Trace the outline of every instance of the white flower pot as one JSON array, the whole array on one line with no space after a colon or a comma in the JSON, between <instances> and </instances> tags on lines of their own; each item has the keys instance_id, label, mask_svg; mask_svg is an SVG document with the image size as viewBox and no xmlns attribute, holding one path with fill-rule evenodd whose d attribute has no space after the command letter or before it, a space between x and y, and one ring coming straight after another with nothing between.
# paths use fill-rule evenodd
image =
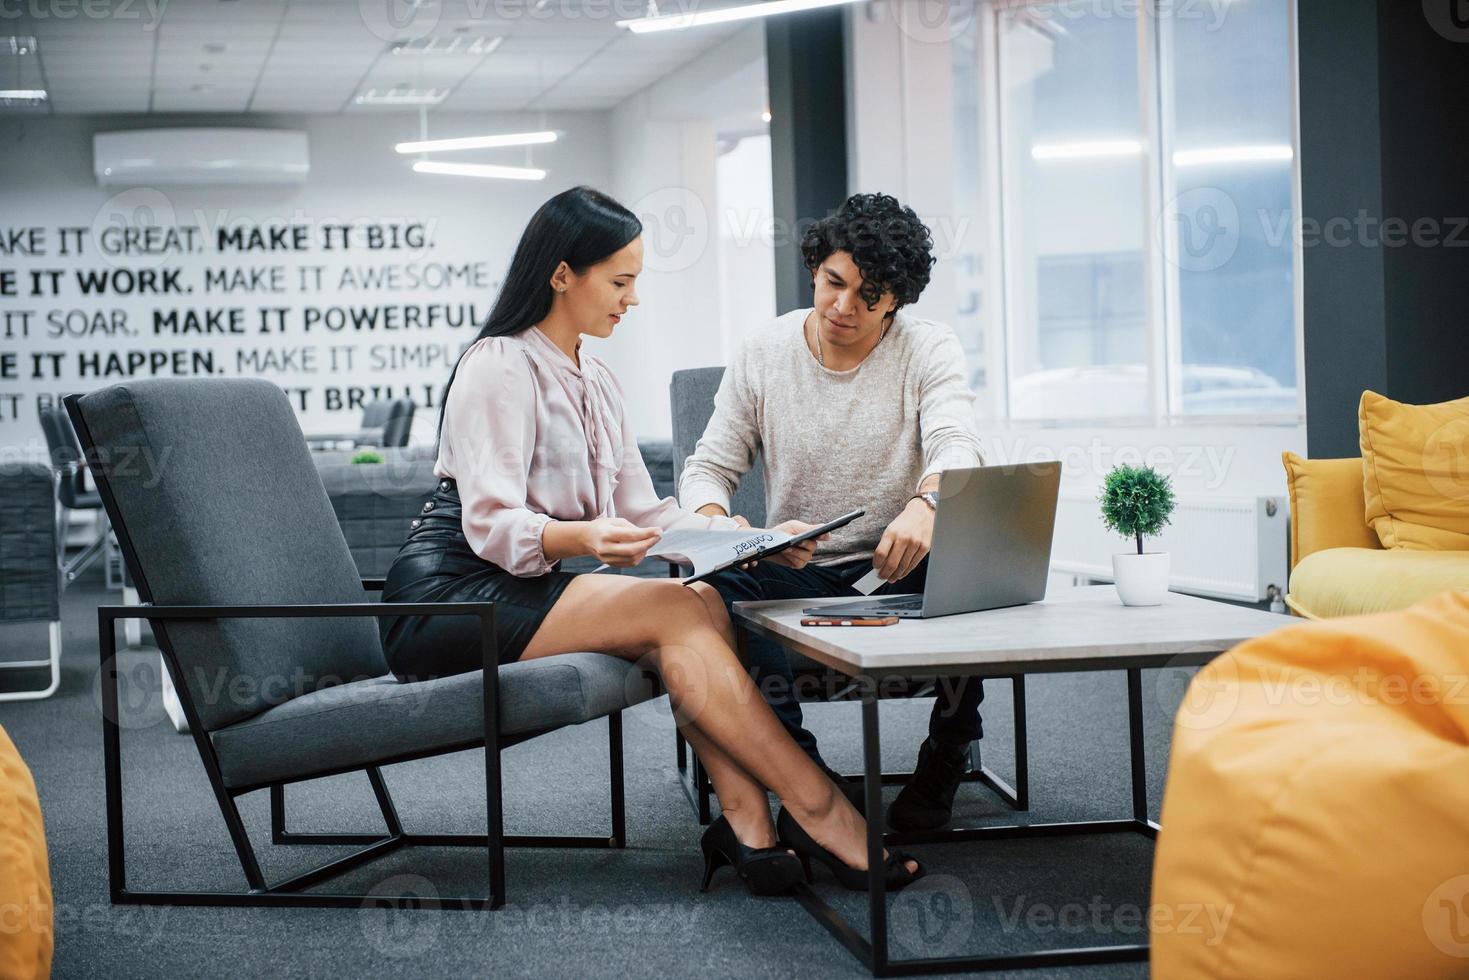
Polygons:
<instances>
[{"instance_id":1,"label":"white flower pot","mask_svg":"<svg viewBox=\"0 0 1469 980\"><path fill-rule=\"evenodd\" d=\"M1165 552L1138 554L1134 553L1113 554L1112 560L1116 589L1123 604L1129 606L1149 606L1161 604L1168 590L1169 576L1169 554Z\"/></svg>"}]
</instances>

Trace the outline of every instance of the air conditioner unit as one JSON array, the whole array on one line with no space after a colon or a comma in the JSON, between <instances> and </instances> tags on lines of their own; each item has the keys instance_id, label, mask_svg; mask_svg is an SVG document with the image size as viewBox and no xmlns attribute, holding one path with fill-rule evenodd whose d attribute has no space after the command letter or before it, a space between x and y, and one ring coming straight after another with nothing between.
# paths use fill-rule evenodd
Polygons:
<instances>
[{"instance_id":1,"label":"air conditioner unit","mask_svg":"<svg viewBox=\"0 0 1469 980\"><path fill-rule=\"evenodd\" d=\"M99 185L270 185L303 183L309 174L309 153L306 132L250 128L193 128L189 129L148 129L94 134L94 171Z\"/></svg>"}]
</instances>

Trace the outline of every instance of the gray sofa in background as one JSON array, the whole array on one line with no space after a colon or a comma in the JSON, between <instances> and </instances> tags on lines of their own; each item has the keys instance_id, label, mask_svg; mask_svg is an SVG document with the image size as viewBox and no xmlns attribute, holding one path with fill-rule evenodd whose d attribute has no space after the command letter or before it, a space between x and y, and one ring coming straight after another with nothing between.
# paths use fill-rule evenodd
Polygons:
<instances>
[{"instance_id":1,"label":"gray sofa in background","mask_svg":"<svg viewBox=\"0 0 1469 980\"><path fill-rule=\"evenodd\" d=\"M382 458L381 463L352 463L363 449L311 453L360 575L370 578L384 577L408 533L410 522L419 515L435 487L433 445L367 450ZM675 496L673 448L667 441L640 441L639 448L660 496ZM667 576L667 565L649 560L638 567L620 571L638 577L662 578ZM591 557L564 560L562 568L568 571L591 571L601 563Z\"/></svg>"},{"instance_id":2,"label":"gray sofa in background","mask_svg":"<svg viewBox=\"0 0 1469 980\"><path fill-rule=\"evenodd\" d=\"M407 535L410 523L420 512L436 486L432 458L418 459L377 449L384 458L382 463L354 463L337 459L315 458L317 470L359 573L364 578L383 578ZM350 458L351 453L314 453L314 457L343 455Z\"/></svg>"}]
</instances>

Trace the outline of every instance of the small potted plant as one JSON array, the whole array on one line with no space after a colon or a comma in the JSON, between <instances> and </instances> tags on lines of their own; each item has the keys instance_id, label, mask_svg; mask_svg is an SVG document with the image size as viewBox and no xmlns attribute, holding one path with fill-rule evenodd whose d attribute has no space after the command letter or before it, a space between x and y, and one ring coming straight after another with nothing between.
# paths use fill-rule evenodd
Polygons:
<instances>
[{"instance_id":1,"label":"small potted plant","mask_svg":"<svg viewBox=\"0 0 1469 980\"><path fill-rule=\"evenodd\" d=\"M1170 481L1150 467L1135 467L1123 465L1116 467L1106 475L1100 502L1106 527L1136 541L1136 552L1114 554L1112 560L1116 588L1123 605L1142 606L1161 604L1167 592L1169 579L1169 556L1167 552L1143 552L1143 537L1156 535L1168 522L1175 503Z\"/></svg>"}]
</instances>

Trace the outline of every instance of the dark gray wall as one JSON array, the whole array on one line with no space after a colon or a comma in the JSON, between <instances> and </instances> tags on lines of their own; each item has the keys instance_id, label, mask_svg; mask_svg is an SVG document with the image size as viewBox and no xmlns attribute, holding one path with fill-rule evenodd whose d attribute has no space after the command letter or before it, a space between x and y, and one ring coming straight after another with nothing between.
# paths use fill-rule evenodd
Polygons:
<instances>
[{"instance_id":1,"label":"dark gray wall","mask_svg":"<svg viewBox=\"0 0 1469 980\"><path fill-rule=\"evenodd\" d=\"M840 7L768 19L766 26L774 211L777 233L775 252L777 307L780 314L812 304L811 280L802 263L799 247L800 230L838 208L847 195L847 156L844 15Z\"/></svg>"},{"instance_id":2,"label":"dark gray wall","mask_svg":"<svg viewBox=\"0 0 1469 980\"><path fill-rule=\"evenodd\" d=\"M1356 406L1366 387L1407 402L1435 402L1469 394L1469 131L1469 19L1456 18L1457 0L1332 0L1298 0L1305 333L1308 453L1315 458L1358 454Z\"/></svg>"}]
</instances>

